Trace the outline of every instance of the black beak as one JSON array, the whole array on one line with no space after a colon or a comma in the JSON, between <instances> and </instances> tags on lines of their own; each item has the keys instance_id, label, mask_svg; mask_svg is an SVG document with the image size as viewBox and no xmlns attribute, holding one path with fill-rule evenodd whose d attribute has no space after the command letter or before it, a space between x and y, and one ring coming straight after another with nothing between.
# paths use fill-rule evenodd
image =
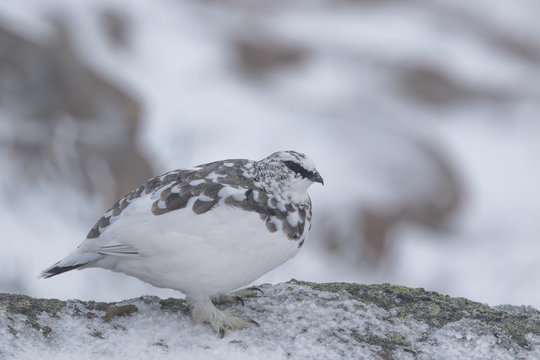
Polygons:
<instances>
[{"instance_id":1,"label":"black beak","mask_svg":"<svg viewBox=\"0 0 540 360\"><path fill-rule=\"evenodd\" d=\"M323 185L324 185L324 181L321 175L320 175L316 170L310 178L311 181L321 183Z\"/></svg>"}]
</instances>

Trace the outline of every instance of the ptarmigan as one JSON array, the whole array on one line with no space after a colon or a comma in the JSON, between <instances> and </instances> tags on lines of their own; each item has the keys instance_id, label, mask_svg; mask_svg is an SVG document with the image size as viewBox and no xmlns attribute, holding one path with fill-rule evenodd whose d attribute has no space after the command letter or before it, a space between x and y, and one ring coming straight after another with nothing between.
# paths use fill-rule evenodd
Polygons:
<instances>
[{"instance_id":1,"label":"ptarmigan","mask_svg":"<svg viewBox=\"0 0 540 360\"><path fill-rule=\"evenodd\" d=\"M81 244L65 258L42 272L39 276L47 278L74 269L99 267L131 275L158 287L177 289L185 294L195 322L208 322L222 338L226 330L242 329L258 323L233 316L233 311L217 309L212 300L248 284L296 255L306 238L311 225L312 210L307 188L315 182L324 183L312 161L303 154L293 151L284 151L274 153L259 161L240 159L218 161L183 170L175 170L151 179L121 199L101 217Z\"/></svg>"}]
</instances>

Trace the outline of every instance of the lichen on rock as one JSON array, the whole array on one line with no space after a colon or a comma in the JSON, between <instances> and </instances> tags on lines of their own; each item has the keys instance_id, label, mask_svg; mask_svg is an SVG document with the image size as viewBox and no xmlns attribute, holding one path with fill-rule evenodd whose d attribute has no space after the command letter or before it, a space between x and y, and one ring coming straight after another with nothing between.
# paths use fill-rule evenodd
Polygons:
<instances>
[{"instance_id":1,"label":"lichen on rock","mask_svg":"<svg viewBox=\"0 0 540 360\"><path fill-rule=\"evenodd\" d=\"M44 357L69 357L76 353L79 357L166 358L188 357L213 358L217 351L224 359L253 358L336 359L340 358L371 359L444 359L540 358L540 313L532 307L508 306L492 307L462 298L455 298L424 290L386 284L370 285L343 283L320 284L292 280L286 283L275 285L262 285L264 296L247 299L244 307L236 307L241 316L257 320L262 327L232 333L222 340L217 338L207 325L194 323L189 316L189 309L183 299L162 299L146 296L117 303L72 300L36 299L22 295L0 294L0 357L31 357L32 353Z\"/></svg>"}]
</instances>

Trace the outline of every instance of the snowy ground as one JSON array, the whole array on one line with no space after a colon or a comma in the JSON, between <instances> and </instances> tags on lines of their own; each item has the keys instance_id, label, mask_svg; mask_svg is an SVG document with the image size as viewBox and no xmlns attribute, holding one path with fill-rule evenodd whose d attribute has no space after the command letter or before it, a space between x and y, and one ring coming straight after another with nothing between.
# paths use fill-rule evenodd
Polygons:
<instances>
[{"instance_id":1,"label":"snowy ground","mask_svg":"<svg viewBox=\"0 0 540 360\"><path fill-rule=\"evenodd\" d=\"M186 357L192 359L381 359L389 360L460 359L536 359L540 354L540 319L537 311L531 308L508 306L502 309L495 309L479 304L423 291L385 285L368 287L343 284L309 285L294 282L262 287L265 296L247 299L244 307L239 307L238 314L243 317L256 319L261 326L228 334L222 340L205 324L194 324L187 314L184 302L172 299L161 301L153 296L127 300L119 304L71 301L62 304L32 299L0 296L0 355L22 359L72 359L75 353L78 359L112 358L117 359L176 359ZM131 312L104 320L111 307L130 306ZM35 314L40 307L46 311Z\"/></svg>"},{"instance_id":2,"label":"snowy ground","mask_svg":"<svg viewBox=\"0 0 540 360\"><path fill-rule=\"evenodd\" d=\"M278 149L297 149L314 159L327 185L310 189L315 211L312 238L316 240L319 209L346 213L351 201L373 201L374 192L384 198L395 189L381 186L371 166L394 156L401 149L374 147L369 141L392 133L418 134L439 144L454 162L466 187L467 202L447 234L410 227L399 228L389 261L377 272L345 262L322 251L315 241L306 244L297 258L260 280L274 282L296 278L315 281L387 282L421 287L492 304L508 303L540 306L540 287L536 286L539 265L540 168L537 163L540 153L540 82L540 62L534 55L539 50L538 1L486 1L456 5L449 1L421 1L373 6L345 2L335 8L325 1L274 2L242 7L239 2L121 0L112 4L108 1L29 0L0 3L0 19L24 35L45 41L50 30L45 14L57 11L67 15L82 57L143 99L146 118L140 140L142 150L153 159L156 172L227 158L261 158ZM147 294L179 296L171 291L157 290L120 275L94 270L71 273L45 281L33 279L36 274L72 250L108 205L48 184L16 197L0 190L0 223L3 230L0 272L31 296L114 301ZM263 30L310 53L307 61L255 79L243 74L229 45L234 37ZM416 102L394 82L393 72L401 67L426 64L442 71L472 93L472 100L433 106ZM97 15L102 7L112 7L126 15L132 26L129 49L112 48L98 28ZM520 57L484 31L523 40L533 55ZM20 183L10 172L10 160L0 153L2 184ZM461 26L461 18L472 18L480 27L471 29ZM473 95L488 88L494 98ZM511 101L498 100L507 93Z\"/></svg>"}]
</instances>

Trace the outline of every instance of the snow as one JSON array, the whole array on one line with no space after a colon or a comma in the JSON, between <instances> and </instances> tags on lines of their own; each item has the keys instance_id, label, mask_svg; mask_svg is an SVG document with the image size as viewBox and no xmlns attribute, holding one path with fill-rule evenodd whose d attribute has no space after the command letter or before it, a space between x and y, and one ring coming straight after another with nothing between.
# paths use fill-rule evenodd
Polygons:
<instances>
[{"instance_id":1,"label":"snow","mask_svg":"<svg viewBox=\"0 0 540 360\"><path fill-rule=\"evenodd\" d=\"M423 287L492 304L506 303L540 305L540 288L535 285L540 263L537 259L540 205L540 168L537 164L540 153L540 129L538 100L540 93L538 61L506 50L481 29L492 29L522 41L537 51L540 47L536 38L538 5L534 0L510 2L504 0L457 4L447 0L403 4L331 6L329 1L266 4L258 0L254 6L269 7L263 12L222 2L180 1L108 1L30 0L0 3L0 20L25 36L46 41L50 28L45 16L57 10L68 19L82 58L141 98L145 107L145 119L139 140L142 151L151 158L157 172L228 158L260 159L277 150L296 149L314 159L326 185L309 189L314 207L313 232L297 257L259 281L275 283L293 278L317 281L387 282ZM4 291L20 291L34 296L115 301L143 295L180 296L177 292L155 289L123 275L97 270L70 273L47 280L35 280L34 276L75 248L108 206L77 192L47 184L29 187L19 180L10 164L9 153L0 153L0 224L3 232L0 273L14 285ZM440 145L454 162L467 190L467 202L446 233L405 225L397 229L388 262L380 269L363 268L327 253L320 245L320 225L324 213L340 214L334 222L348 221L348 210L355 204L386 204L397 197L412 197L429 187L430 167L403 138L410 135L424 137ZM394 75L398 68L421 64L437 69L462 85L512 94L517 100L509 103L485 100L474 100L440 109L413 102L400 90ZM233 37L260 29L309 53L304 61L254 80L243 74L230 47ZM126 15L131 25L129 49L111 48L98 25L99 9L112 7ZM245 350L241 345L215 341L217 348L206 349L194 335L190 354L210 357L225 347L238 358L286 357L286 350L270 347ZM400 166L414 166L422 171L401 180L406 191L392 183L392 171ZM463 28L460 15L478 20L479 28ZM118 346L133 356L140 345L118 342ZM171 322L162 334L179 332L178 325ZM9 131L0 120L1 139ZM166 358L172 354L158 347L157 353ZM143 323L145 310L144 306L136 318ZM474 340L487 344L493 339L480 337ZM290 345L294 351L301 352L301 346Z\"/></svg>"},{"instance_id":2,"label":"snow","mask_svg":"<svg viewBox=\"0 0 540 360\"><path fill-rule=\"evenodd\" d=\"M55 328L52 341L44 341L42 333L24 327L24 322L14 329L21 332L8 344L3 340L0 349L20 359L48 358L63 359L71 358L75 352L80 359L92 359L112 356L116 359L144 359L150 357L157 359L166 359L184 357L203 359L212 359L218 356L224 359L274 359L287 358L292 355L296 358L338 359L348 352L346 345L329 349L326 341L317 341L318 334L329 325L348 329L357 325L353 319L345 318L340 307L328 312L324 316L331 324L320 321L321 311L315 302L320 302L320 293L306 289L315 301L297 301L291 299L282 303L276 303L260 297L257 307L249 306L241 309L242 316L256 318L262 315L260 308L271 314L256 331L260 333L254 338L254 331L250 330L230 334L222 341L212 331L208 325L196 325L186 315L179 316L161 311L156 306L155 300L135 299L128 302L137 306L140 311L129 317L119 317L108 323L102 320L103 314L96 310L97 317L90 319L84 316L75 316L77 306L61 313L55 318L45 315L38 319L42 326L50 326ZM270 292L271 296L287 296L287 285ZM6 333L2 338L7 339L10 335ZM293 316L301 312L302 316Z\"/></svg>"},{"instance_id":3,"label":"snow","mask_svg":"<svg viewBox=\"0 0 540 360\"><path fill-rule=\"evenodd\" d=\"M480 320L467 318L441 325L431 325L418 320L413 316L398 316L403 309L397 301L395 307L387 309L369 301L363 301L344 290L315 289L311 286L295 283L285 283L274 286L263 285L264 296L247 299L244 307L238 307L238 315L257 320L261 326L226 334L225 339L220 339L207 324L195 324L185 312L185 304L178 307L179 311L166 310L156 297L144 297L124 301L113 306L134 305L139 309L127 315L114 317L109 321L104 320L105 311L102 304L68 301L67 306L53 316L44 312L37 316L36 321L41 330L32 327L22 314L9 314L0 308L0 355L18 359L33 359L40 358L71 359L76 353L78 359L112 358L117 359L175 359L184 357L202 359L289 359L369 359L376 357L399 359L517 359L534 359L540 354L540 338L537 333L526 335L527 346L520 345L500 329ZM538 322L537 310L507 306L503 311L518 317L528 314Z\"/></svg>"}]
</instances>

